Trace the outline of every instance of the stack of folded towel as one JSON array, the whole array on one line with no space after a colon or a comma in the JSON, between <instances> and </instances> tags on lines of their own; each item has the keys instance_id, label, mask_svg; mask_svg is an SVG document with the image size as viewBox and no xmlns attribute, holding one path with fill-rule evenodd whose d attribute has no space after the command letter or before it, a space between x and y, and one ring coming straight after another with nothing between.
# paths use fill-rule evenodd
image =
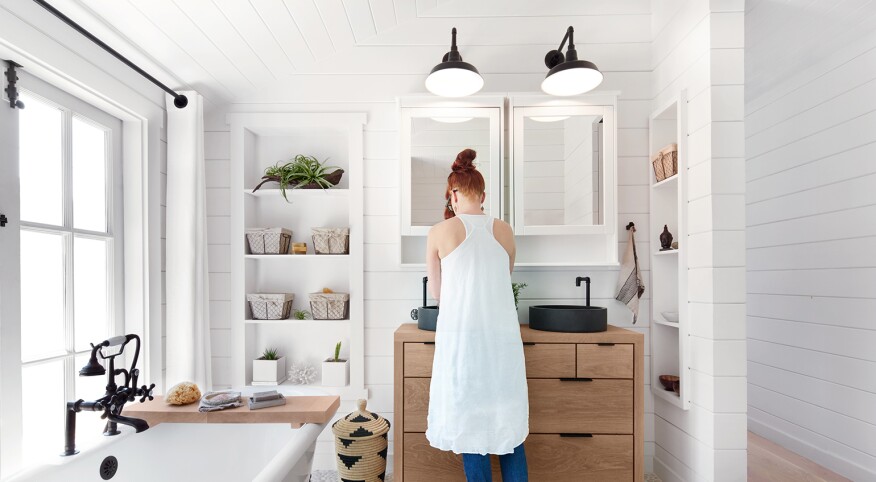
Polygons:
<instances>
[{"instance_id":1,"label":"stack of folded towel","mask_svg":"<svg viewBox=\"0 0 876 482\"><path fill-rule=\"evenodd\" d=\"M230 391L220 391L216 392L208 392L200 399L199 410L201 412L209 412L239 407L243 405L240 392Z\"/></svg>"}]
</instances>

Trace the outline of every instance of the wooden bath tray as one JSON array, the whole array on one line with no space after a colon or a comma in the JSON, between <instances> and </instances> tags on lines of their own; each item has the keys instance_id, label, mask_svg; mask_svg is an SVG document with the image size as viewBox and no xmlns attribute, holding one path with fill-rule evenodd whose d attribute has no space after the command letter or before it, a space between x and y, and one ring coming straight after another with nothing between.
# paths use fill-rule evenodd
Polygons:
<instances>
[{"instance_id":1,"label":"wooden bath tray","mask_svg":"<svg viewBox=\"0 0 876 482\"><path fill-rule=\"evenodd\" d=\"M181 406L166 405L162 396L156 396L154 400L143 403L132 403L125 406L122 415L145 420L151 427L163 423L289 423L295 429L306 423L328 423L339 408L340 396L287 396L286 405L250 411L246 404L237 408L211 412L198 412L198 403Z\"/></svg>"}]
</instances>

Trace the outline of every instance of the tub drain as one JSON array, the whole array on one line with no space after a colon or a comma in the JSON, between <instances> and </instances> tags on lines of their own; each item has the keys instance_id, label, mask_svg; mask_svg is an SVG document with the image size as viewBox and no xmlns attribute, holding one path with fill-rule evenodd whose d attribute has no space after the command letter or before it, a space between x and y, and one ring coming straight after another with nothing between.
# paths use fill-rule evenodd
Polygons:
<instances>
[{"instance_id":1,"label":"tub drain","mask_svg":"<svg viewBox=\"0 0 876 482\"><path fill-rule=\"evenodd\" d=\"M100 475L103 480L109 480L114 477L117 471L118 467L118 461L116 457L112 456L107 456L102 462L99 469Z\"/></svg>"}]
</instances>

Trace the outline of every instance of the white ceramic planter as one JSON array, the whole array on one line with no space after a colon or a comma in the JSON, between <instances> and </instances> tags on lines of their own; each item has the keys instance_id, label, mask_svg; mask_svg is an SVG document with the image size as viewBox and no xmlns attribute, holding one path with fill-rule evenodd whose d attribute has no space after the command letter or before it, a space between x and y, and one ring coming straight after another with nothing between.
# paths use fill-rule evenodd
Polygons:
<instances>
[{"instance_id":1,"label":"white ceramic planter","mask_svg":"<svg viewBox=\"0 0 876 482\"><path fill-rule=\"evenodd\" d=\"M334 362L333 359L328 359L322 363L322 386L329 386L340 387L347 386L349 382L349 360Z\"/></svg>"},{"instance_id":2,"label":"white ceramic planter","mask_svg":"<svg viewBox=\"0 0 876 482\"><path fill-rule=\"evenodd\" d=\"M271 360L255 359L252 363L252 380L253 384L279 384L286 380L286 358L283 356L276 360Z\"/></svg>"}]
</instances>

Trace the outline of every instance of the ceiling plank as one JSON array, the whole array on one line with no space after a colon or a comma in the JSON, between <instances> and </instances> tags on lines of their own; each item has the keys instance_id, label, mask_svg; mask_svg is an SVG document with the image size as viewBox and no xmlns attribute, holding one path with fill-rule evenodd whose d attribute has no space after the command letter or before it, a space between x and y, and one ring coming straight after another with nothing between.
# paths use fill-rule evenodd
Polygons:
<instances>
[{"instance_id":1,"label":"ceiling plank","mask_svg":"<svg viewBox=\"0 0 876 482\"><path fill-rule=\"evenodd\" d=\"M199 29L207 39L254 84L265 77L276 78L273 73L256 54L221 11L212 3L171 0L191 22L194 28ZM193 33L191 29L175 32L182 42L186 41ZM148 8L155 0L133 0L143 8Z\"/></svg>"},{"instance_id":2,"label":"ceiling plank","mask_svg":"<svg viewBox=\"0 0 876 482\"><path fill-rule=\"evenodd\" d=\"M284 3L293 20L300 30L317 61L321 61L330 56L334 53L333 45L316 5L310 0L284 0Z\"/></svg>"},{"instance_id":3,"label":"ceiling plank","mask_svg":"<svg viewBox=\"0 0 876 482\"><path fill-rule=\"evenodd\" d=\"M358 44L379 45L450 45L450 28L458 27L460 49L465 45L500 45L507 44L522 45L550 43L556 42L558 46L568 26L573 25L576 30L576 43L635 43L650 42L650 15L619 15L615 16L582 16L447 18L420 17L416 22L408 22L369 40L358 39Z\"/></svg>"},{"instance_id":4,"label":"ceiling plank","mask_svg":"<svg viewBox=\"0 0 876 482\"><path fill-rule=\"evenodd\" d=\"M439 2L434 8L424 8L419 11L419 17L494 17L517 16L533 17L566 15L577 16L651 14L650 0L555 0L547 2L537 2L530 0L482 0L478 1L464 0L446 0ZM424 4L435 4L433 0Z\"/></svg>"},{"instance_id":5,"label":"ceiling plank","mask_svg":"<svg viewBox=\"0 0 876 482\"><path fill-rule=\"evenodd\" d=\"M388 30L396 26L397 24L395 9L393 4L393 0L368 0L369 2L375 25L378 34Z\"/></svg>"},{"instance_id":6,"label":"ceiling plank","mask_svg":"<svg viewBox=\"0 0 876 482\"><path fill-rule=\"evenodd\" d=\"M280 46L293 63L296 69L300 69L303 65L310 65L315 61L315 57L303 35L286 8L282 3L275 0L250 0L257 13L276 39Z\"/></svg>"},{"instance_id":7,"label":"ceiling plank","mask_svg":"<svg viewBox=\"0 0 876 482\"><path fill-rule=\"evenodd\" d=\"M368 0L343 0L344 7L355 37L357 44L376 36L376 28Z\"/></svg>"},{"instance_id":8,"label":"ceiling plank","mask_svg":"<svg viewBox=\"0 0 876 482\"><path fill-rule=\"evenodd\" d=\"M355 39L350 21L347 16L342 0L314 0L318 11L328 33L332 43L335 52L340 52L345 51L355 46Z\"/></svg>"},{"instance_id":9,"label":"ceiling plank","mask_svg":"<svg viewBox=\"0 0 876 482\"><path fill-rule=\"evenodd\" d=\"M250 3L239 0L213 0L216 5L254 52L273 73L277 77L292 75L295 69L293 61L281 47L269 28Z\"/></svg>"},{"instance_id":10,"label":"ceiling plank","mask_svg":"<svg viewBox=\"0 0 876 482\"><path fill-rule=\"evenodd\" d=\"M416 0L393 0L397 23L397 25L414 19L417 17L416 6Z\"/></svg>"}]
</instances>

